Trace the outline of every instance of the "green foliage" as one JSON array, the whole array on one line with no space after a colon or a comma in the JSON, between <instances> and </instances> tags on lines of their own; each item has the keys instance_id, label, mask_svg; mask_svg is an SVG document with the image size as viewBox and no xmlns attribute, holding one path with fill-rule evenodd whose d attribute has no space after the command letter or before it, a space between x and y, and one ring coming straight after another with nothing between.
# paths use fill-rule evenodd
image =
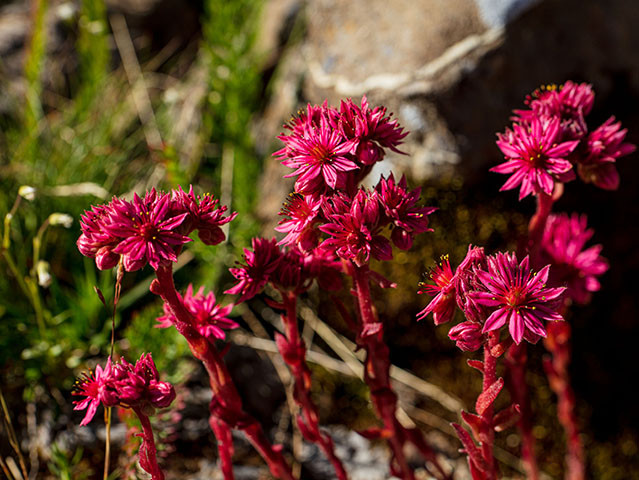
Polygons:
<instances>
[{"instance_id":1,"label":"green foliage","mask_svg":"<svg viewBox=\"0 0 639 480\"><path fill-rule=\"evenodd\" d=\"M83 480L90 477L95 472L84 462L82 462L83 452L83 448L77 448L74 453L67 451L57 443L54 443L51 448L51 458L48 464L49 471L57 478L61 480Z\"/></svg>"}]
</instances>

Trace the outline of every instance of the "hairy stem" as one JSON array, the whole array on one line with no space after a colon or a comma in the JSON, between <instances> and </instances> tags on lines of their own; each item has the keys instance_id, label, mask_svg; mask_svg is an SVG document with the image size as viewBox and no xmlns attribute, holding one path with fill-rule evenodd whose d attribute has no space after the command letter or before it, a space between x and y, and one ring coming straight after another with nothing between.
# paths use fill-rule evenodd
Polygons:
<instances>
[{"instance_id":1,"label":"hairy stem","mask_svg":"<svg viewBox=\"0 0 639 480\"><path fill-rule=\"evenodd\" d=\"M139 408L133 408L133 410L139 418L143 431L142 436L143 442L140 448L139 457L140 455L140 464L144 470L151 474L152 480L164 480L164 475L157 462L157 452L152 429L149 419Z\"/></svg>"},{"instance_id":2,"label":"hairy stem","mask_svg":"<svg viewBox=\"0 0 639 480\"><path fill-rule=\"evenodd\" d=\"M480 432L481 440L481 451L487 466L486 476L486 480L494 480L498 478L496 465L493 454L494 436L494 426L493 417L494 409L491 403L484 411L481 415L482 421L482 431ZM499 332L491 331L488 335L488 343L484 345L483 379L482 388L482 393L487 392L492 385L496 382L497 378L496 372L497 358L492 355L491 351L499 342Z\"/></svg>"},{"instance_id":3,"label":"hairy stem","mask_svg":"<svg viewBox=\"0 0 639 480\"><path fill-rule=\"evenodd\" d=\"M311 372L305 360L306 352L306 346L300 336L297 323L296 306L296 295L292 292L282 292L283 303L286 311L281 317L284 324L286 339L277 343L284 360L287 364L294 379L294 398L302 413L298 418L301 432L307 441L317 443L331 463L339 480L346 480L348 476L342 463L335 453L333 441L330 436L321 431L319 424L319 415L317 407L311 397Z\"/></svg>"},{"instance_id":4,"label":"hairy stem","mask_svg":"<svg viewBox=\"0 0 639 480\"><path fill-rule=\"evenodd\" d=\"M221 356L215 347L193 327L193 317L180 299L174 285L172 273L172 265L162 266L156 271L158 283L152 286L153 291L162 297L168 305L175 317L174 327L185 337L194 356L202 361L209 375L210 383L213 394L210 409L213 421L225 423L228 428L241 429L266 462L272 474L283 480L295 480L290 468L279 448L273 446L264 433L261 426L253 417L243 410L241 398ZM228 457L228 450L220 452L220 458L224 456Z\"/></svg>"},{"instance_id":5,"label":"hairy stem","mask_svg":"<svg viewBox=\"0 0 639 480\"><path fill-rule=\"evenodd\" d=\"M579 430L575 410L576 403L574 392L571 386L568 368L571 355L570 346L571 328L567 322L552 322L548 327L548 336L543 342L552 356L543 363L551 388L558 397L558 418L564 429L566 437L566 467L565 480L583 480L585 476L585 463L583 445L579 435Z\"/></svg>"},{"instance_id":6,"label":"hairy stem","mask_svg":"<svg viewBox=\"0 0 639 480\"><path fill-rule=\"evenodd\" d=\"M388 442L392 452L391 473L405 480L415 480L414 472L410 467L404 453L404 448L407 443L412 443L429 462L433 465L435 472L431 472L438 478L448 478L437 461L434 453L419 430L405 428L398 420L396 415L397 403L397 397L390 383L390 365L389 350L383 339L383 325L379 323L370 292L368 266L359 267L353 264L351 269L360 317L360 322L358 336L358 342L362 344L366 351L364 379L369 387L372 401L379 417L383 423Z\"/></svg>"}]
</instances>

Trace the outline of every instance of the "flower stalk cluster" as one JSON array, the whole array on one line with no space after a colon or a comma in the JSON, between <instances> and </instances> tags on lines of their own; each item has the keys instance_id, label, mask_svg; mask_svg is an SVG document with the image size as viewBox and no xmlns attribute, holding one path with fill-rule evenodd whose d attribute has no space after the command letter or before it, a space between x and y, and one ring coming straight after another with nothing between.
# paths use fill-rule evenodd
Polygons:
<instances>
[{"instance_id":1,"label":"flower stalk cluster","mask_svg":"<svg viewBox=\"0 0 639 480\"><path fill-rule=\"evenodd\" d=\"M176 394L172 385L159 380L159 374L150 354L143 354L139 360L133 365L129 364L123 357L119 362L112 362L110 356L104 368L98 365L94 373L86 375L76 382L76 388L73 394L86 398L74 402L76 410L88 410L80 425L87 425L94 416L99 405L102 404L105 408L117 406L130 409L137 415L142 427L142 443L139 450L139 461L141 468L151 475L152 480L164 480L164 473L160 470L157 460L157 451L149 416L154 413L156 408L167 408L175 398Z\"/></svg>"},{"instance_id":2,"label":"flower stalk cluster","mask_svg":"<svg viewBox=\"0 0 639 480\"><path fill-rule=\"evenodd\" d=\"M359 346L366 351L364 378L370 390L372 402L384 427L369 430L367 435L387 439L392 455L390 467L392 474L403 479L415 479L414 473L407 460L404 449L409 443L413 444L429 463L433 474L440 478L447 477L419 430L405 428L396 418L397 396L391 387L389 374L390 364L388 347L384 341L383 324L378 318L370 292L370 280L378 281L385 287L392 285L370 267L371 260L387 261L393 258L392 246L406 250L410 248L416 235L429 231L428 216L436 209L418 205L421 189L409 190L404 176L397 182L392 174L386 178L382 177L373 190L358 186L376 162L383 160L386 150L399 152L398 148L406 133L381 107L371 109L364 97L359 106L350 100L341 102L339 109L323 105L310 106L285 126L288 131L279 137L286 146L274 154L285 166L296 169L286 177L295 177L295 190L281 213L283 218L276 230L286 234L279 244L297 248L306 254L316 248L324 249L342 261L345 274L351 278L357 311L357 322L350 322Z\"/></svg>"},{"instance_id":3,"label":"flower stalk cluster","mask_svg":"<svg viewBox=\"0 0 639 480\"><path fill-rule=\"evenodd\" d=\"M297 426L305 439L318 445L332 464L338 479L347 480L347 473L341 461L335 453L334 444L330 436L320 429L319 409L311 397L311 372L305 360L307 347L299 332L296 309L298 296L307 291L316 279L322 289L333 290L341 288L341 264L329 250L319 247L309 252L304 252L297 247L284 248L277 245L275 240L253 238L252 249L244 249L244 263L230 270L239 282L225 293L238 294L241 301L246 301L262 291L268 283L280 293L281 302L269 301L271 306L282 311L281 317L284 328L284 335L278 333L275 337L276 344L294 379L293 396L301 411L297 418Z\"/></svg>"},{"instance_id":4,"label":"flower stalk cluster","mask_svg":"<svg viewBox=\"0 0 639 480\"><path fill-rule=\"evenodd\" d=\"M519 200L532 193L537 199L537 209L529 224L528 237L522 244L535 266L552 265L549 285L566 287L561 311L565 312L570 303L586 304L600 287L598 279L608 268L606 260L600 256L601 246L584 247L593 234L587 227L586 215L552 214L553 204L563 195L564 183L579 177L584 181L606 190L616 190L619 185L619 175L615 166L617 159L633 152L636 147L625 141L627 131L612 117L595 129L590 130L586 120L594 105L594 91L589 84L577 84L569 81L560 87L550 86L542 87L526 99L527 109L514 111L514 126L498 136L497 144L507 161L495 167L491 171L513 174L501 189L506 190L520 186ZM570 325L564 322L556 322L549 326L544 343L551 356L543 363L552 389L558 397L558 417L566 433L566 479L577 480L585 478L585 460L575 413L575 396L570 384L568 365L570 361ZM536 479L539 475L534 450L531 419L532 415L524 376L527 356L523 345L513 345L506 356L511 394L521 405L522 414L519 424L522 440L522 455L529 479Z\"/></svg>"},{"instance_id":5,"label":"flower stalk cluster","mask_svg":"<svg viewBox=\"0 0 639 480\"><path fill-rule=\"evenodd\" d=\"M233 479L232 460L233 449L230 432L233 427L242 430L267 463L272 473L278 478L292 480L293 476L280 448L271 444L257 421L243 410L241 399L219 352L213 342L225 336L224 329L237 327L236 323L227 318L232 306L223 307L216 304L212 293L205 295L202 288L194 295L190 285L183 298L177 291L173 282L172 267L183 245L191 240L189 235L197 230L200 238L205 244L216 245L225 239L221 226L234 219L235 214L224 216L227 208L210 195L195 195L192 186L187 194L180 188L169 193L157 192L154 188L142 198L135 195L132 202L116 197L109 204L94 207L82 216L82 233L77 243L81 253L94 259L99 269L109 269L121 262L126 271L138 270L148 264L156 271L156 278L151 285L151 290L165 301L165 315L159 318L158 326L165 327L172 325L185 337L194 356L202 361L208 373L213 396L210 407L210 425L217 437L222 467L226 479Z\"/></svg>"},{"instance_id":6,"label":"flower stalk cluster","mask_svg":"<svg viewBox=\"0 0 639 480\"><path fill-rule=\"evenodd\" d=\"M514 253L499 253L487 257L482 248L470 246L466 257L453 272L447 257L430 273L435 285L423 285L420 291L435 296L426 308L418 314L418 319L422 319L432 313L437 325L452 321L456 310L460 309L466 319L450 329L449 336L462 351L474 351L483 349L483 361L473 360L468 363L483 375L482 389L475 406L476 413L462 412L462 416L470 431L457 424L453 424L468 456L469 467L474 480L490 480L498 478L498 470L493 454L494 432L504 430L518 421L521 411L519 403L513 403L499 412L494 412L493 404L504 385L504 379L497 376L497 361L511 345L520 345L523 339L530 343L535 343L541 338L547 336L549 325L563 321L560 311L565 287L552 288L547 285L550 267L546 266L537 272L531 270L529 256L519 262Z\"/></svg>"}]
</instances>

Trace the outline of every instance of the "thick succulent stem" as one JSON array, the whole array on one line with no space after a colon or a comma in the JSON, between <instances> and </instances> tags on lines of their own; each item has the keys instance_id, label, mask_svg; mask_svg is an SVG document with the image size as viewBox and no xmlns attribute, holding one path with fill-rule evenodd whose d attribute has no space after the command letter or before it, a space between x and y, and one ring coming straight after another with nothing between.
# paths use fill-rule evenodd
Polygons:
<instances>
[{"instance_id":1,"label":"thick succulent stem","mask_svg":"<svg viewBox=\"0 0 639 480\"><path fill-rule=\"evenodd\" d=\"M164 480L164 475L157 462L157 452L150 420L139 408L133 408L134 411L139 419L142 427L142 435L143 441L139 452L140 460L140 464L144 470L151 474L152 480Z\"/></svg>"},{"instance_id":2,"label":"thick succulent stem","mask_svg":"<svg viewBox=\"0 0 639 480\"><path fill-rule=\"evenodd\" d=\"M565 480L583 480L585 476L585 466L583 445L579 435L579 430L575 410L576 403L574 392L571 386L568 368L571 356L570 345L571 330L568 322L553 322L548 327L548 334L543 343L551 354L550 358L545 360L544 366L551 388L558 397L558 418L564 429L566 437L566 467Z\"/></svg>"},{"instance_id":3,"label":"thick succulent stem","mask_svg":"<svg viewBox=\"0 0 639 480\"><path fill-rule=\"evenodd\" d=\"M282 315L282 319L285 329L285 337L279 337L277 343L283 358L289 368L294 379L294 398L301 411L298 421L302 434L307 441L317 443L331 463L339 480L346 480L348 476L342 463L335 453L332 438L320 429L318 409L311 397L311 372L305 360L306 352L306 347L299 334L296 311L296 296L294 292L283 292L282 295L285 311Z\"/></svg>"},{"instance_id":4,"label":"thick succulent stem","mask_svg":"<svg viewBox=\"0 0 639 480\"><path fill-rule=\"evenodd\" d=\"M294 480L293 474L280 449L270 443L257 420L243 410L241 398L221 356L213 344L200 334L193 326L193 317L180 299L174 285L172 273L172 265L162 266L156 271L157 283L152 286L152 290L163 298L171 310L175 318L174 324L177 330L185 337L194 356L202 361L208 373L213 396L210 407L212 422L219 422L227 426L222 428L233 428L242 430L247 437L266 462L271 472L274 476L283 480ZM229 452L228 445L226 441L217 444L222 462L228 462Z\"/></svg>"},{"instance_id":5,"label":"thick succulent stem","mask_svg":"<svg viewBox=\"0 0 639 480\"><path fill-rule=\"evenodd\" d=\"M496 465L493 454L494 436L494 409L492 403L480 414L481 420L481 429L480 434L482 455L486 463L486 480L496 480L498 476ZM491 351L499 342L499 332L491 331L488 335L488 343L484 345L483 377L482 388L482 394L488 393L490 388L493 387L497 379L496 370L497 358L492 355Z\"/></svg>"},{"instance_id":6,"label":"thick succulent stem","mask_svg":"<svg viewBox=\"0 0 639 480\"><path fill-rule=\"evenodd\" d=\"M390 367L389 350L383 338L383 325L378 321L369 286L369 269L367 265L360 267L353 264L351 269L360 317L358 340L364 348L366 352L364 379L369 387L372 401L379 417L382 421L389 446L392 452L391 473L403 479L411 480L415 478L414 472L409 465L404 452L404 448L407 443L412 443L433 466L435 470L434 474L439 478L448 478L437 461L433 451L419 431L404 427L398 420L396 415L397 403L397 396L393 390L390 381Z\"/></svg>"}]
</instances>

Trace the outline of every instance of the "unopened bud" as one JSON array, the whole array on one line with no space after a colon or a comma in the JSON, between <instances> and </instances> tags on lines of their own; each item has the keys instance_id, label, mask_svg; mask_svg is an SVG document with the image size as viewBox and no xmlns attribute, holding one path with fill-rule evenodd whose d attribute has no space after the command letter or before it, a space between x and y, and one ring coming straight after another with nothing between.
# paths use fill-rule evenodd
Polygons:
<instances>
[{"instance_id":1,"label":"unopened bud","mask_svg":"<svg viewBox=\"0 0 639 480\"><path fill-rule=\"evenodd\" d=\"M49 263L43 260L39 260L36 266L36 271L38 279L38 283L41 287L46 288L50 286L52 282L52 278L50 272L50 267Z\"/></svg>"},{"instance_id":2,"label":"unopened bud","mask_svg":"<svg viewBox=\"0 0 639 480\"><path fill-rule=\"evenodd\" d=\"M36 189L30 186L26 185L23 185L19 187L18 194L25 199L29 201L33 201L35 199Z\"/></svg>"},{"instance_id":3,"label":"unopened bud","mask_svg":"<svg viewBox=\"0 0 639 480\"><path fill-rule=\"evenodd\" d=\"M68 214L63 213L59 213L55 212L57 213L52 213L49 217L49 225L54 226L60 225L66 228L70 228L73 222L73 217Z\"/></svg>"}]
</instances>

